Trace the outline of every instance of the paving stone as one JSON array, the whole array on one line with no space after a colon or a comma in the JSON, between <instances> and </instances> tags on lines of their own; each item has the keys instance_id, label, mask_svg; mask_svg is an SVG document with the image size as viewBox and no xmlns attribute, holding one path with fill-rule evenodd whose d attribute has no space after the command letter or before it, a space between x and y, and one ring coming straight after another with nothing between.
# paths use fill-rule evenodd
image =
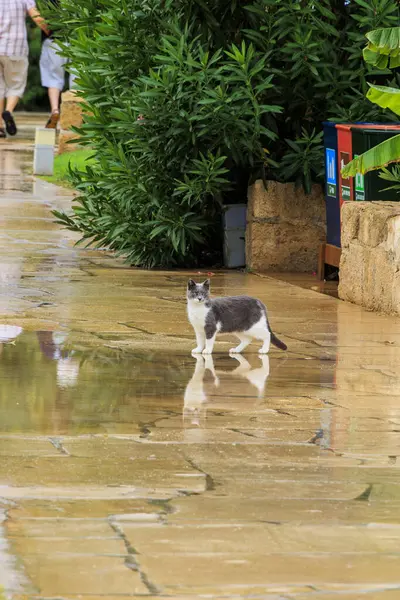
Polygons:
<instances>
[{"instance_id":1,"label":"paving stone","mask_svg":"<svg viewBox=\"0 0 400 600\"><path fill-rule=\"evenodd\" d=\"M142 515L147 514L153 515L156 511L163 512L163 507L155 505L148 501L140 499L136 500L100 500L90 499L58 501L53 501L48 498L41 500L18 500L17 505L9 510L9 515L11 519L15 520L28 517L39 518L66 518L103 519L113 516L122 517L126 514L131 515L138 514Z\"/></svg>"},{"instance_id":2,"label":"paving stone","mask_svg":"<svg viewBox=\"0 0 400 600\"><path fill-rule=\"evenodd\" d=\"M159 501L168 500L172 497L179 495L178 491L167 487L147 488L134 487L125 485L117 486L104 486L100 485L96 486L89 486L83 484L76 486L69 485L56 487L50 486L23 486L19 487L5 486L0 486L0 496L6 503L11 500L13 502L23 500L35 500L42 501L47 499L49 502L58 501L74 501L78 500L85 501L117 501L137 499L146 499ZM204 486L193 486L194 490L193 493L204 491Z\"/></svg>"},{"instance_id":3,"label":"paving stone","mask_svg":"<svg viewBox=\"0 0 400 600\"><path fill-rule=\"evenodd\" d=\"M306 525L259 523L254 524L218 523L209 524L205 523L200 524L186 523L182 520L179 525L167 526L160 524L145 525L123 523L122 529L134 547L142 554L196 554L209 554L250 553L254 551L260 554L271 554L322 553L335 555L340 553L381 554L396 554L400 545L400 526L379 527L375 526Z\"/></svg>"},{"instance_id":4,"label":"paving stone","mask_svg":"<svg viewBox=\"0 0 400 600\"><path fill-rule=\"evenodd\" d=\"M40 592L43 597L62 597L69 594L77 594L81 595L90 594L95 595L144 594L149 591L143 584L138 573L133 571L125 565L123 557L114 557L79 555L63 555L59 554L49 555L23 555L24 570L32 583Z\"/></svg>"},{"instance_id":5,"label":"paving stone","mask_svg":"<svg viewBox=\"0 0 400 600\"><path fill-rule=\"evenodd\" d=\"M329 593L319 593L311 592L303 594L302 593L291 596L289 594L288 599L299 600L337 600L338 596L341 600L398 600L400 592L400 587L394 590L386 590L378 592L369 590L364 588L363 590L355 591L351 593L340 592L340 597L337 592Z\"/></svg>"},{"instance_id":6,"label":"paving stone","mask_svg":"<svg viewBox=\"0 0 400 600\"><path fill-rule=\"evenodd\" d=\"M129 594L131 595L118 594L118 596L102 595L98 595L94 596L90 594L84 596L85 600L133 600L131 599L143 600L143 595ZM54 598L44 598L42 595L30 594L27 596L14 595L12 600L54 600ZM192 600L193 598L201 600L202 596L200 595L183 595L178 593L176 594L169 594L168 598L172 600ZM286 600L286 598L279 593L273 593L263 592L263 598L270 600ZM63 596L62 600L82 600L82 594L69 594ZM208 596L217 600L225 598L224 594L217 594ZM158 596L145 595L146 600L154 600L164 596L156 595ZM256 593L256 590L246 589L241 596L247 596L253 592Z\"/></svg>"},{"instance_id":7,"label":"paving stone","mask_svg":"<svg viewBox=\"0 0 400 600\"><path fill-rule=\"evenodd\" d=\"M215 495L213 497L193 496L190 500L181 498L173 499L170 504L173 511L167 516L168 523L193 522L220 522L225 523L270 522L299 524L306 523L367 524L372 522L400 525L400 502L395 502L330 500L324 499L278 499L223 496L219 497Z\"/></svg>"},{"instance_id":8,"label":"paving stone","mask_svg":"<svg viewBox=\"0 0 400 600\"><path fill-rule=\"evenodd\" d=\"M140 465L147 464L142 461L147 461L150 466L159 462L168 461L173 465L180 460L180 466L185 469L188 466L182 458L179 448L175 447L163 447L155 445L143 444L134 439L124 438L118 438L107 436L92 438L62 438L63 446L72 457L95 459L101 462L119 461L123 460L138 461Z\"/></svg>"},{"instance_id":9,"label":"paving stone","mask_svg":"<svg viewBox=\"0 0 400 600\"><path fill-rule=\"evenodd\" d=\"M24 518L26 519L10 520L7 524L7 529L9 537L39 537L48 538L52 537L57 538L115 538L116 535L107 520L73 519L70 518L66 519L55 518L51 519L35 518Z\"/></svg>"},{"instance_id":10,"label":"paving stone","mask_svg":"<svg viewBox=\"0 0 400 600\"><path fill-rule=\"evenodd\" d=\"M37 439L17 437L8 438L0 437L0 456L3 461L4 457L8 457L12 456L16 457L27 456L35 456L52 457L56 458L61 456L60 453L49 440L41 438Z\"/></svg>"},{"instance_id":11,"label":"paving stone","mask_svg":"<svg viewBox=\"0 0 400 600\"><path fill-rule=\"evenodd\" d=\"M366 584L398 584L400 561L400 555L358 554L330 554L322 555L312 554L298 555L294 554L268 555L259 555L255 549L251 554L213 555L212 551L207 555L196 554L192 555L179 555L179 561L174 554L157 554L141 556L141 565L146 573L169 593L176 593L179 589L181 593L213 593L216 589L220 594L223 589L227 595L233 594L236 587L245 586L250 581L254 585L278 584L284 582L288 584L316 584L329 581L353 584L358 582Z\"/></svg>"},{"instance_id":12,"label":"paving stone","mask_svg":"<svg viewBox=\"0 0 400 600\"><path fill-rule=\"evenodd\" d=\"M41 555L44 561L48 560L44 557L57 555L68 556L73 560L78 556L88 555L93 556L114 556L126 557L126 549L123 542L120 538L83 538L66 538L60 537L56 531L54 537L27 537L11 538L12 542L11 546L13 550L18 555L28 556L35 555Z\"/></svg>"},{"instance_id":13,"label":"paving stone","mask_svg":"<svg viewBox=\"0 0 400 600\"><path fill-rule=\"evenodd\" d=\"M118 469L114 459L83 459L59 454L58 458L26 457L13 457L5 456L0 463L0 481L6 486L68 486L75 487L83 482L87 485L121 486L125 485L141 487L180 489L191 491L203 491L205 486L203 474L195 470L184 460L169 461L165 460L139 460L126 458L118 461Z\"/></svg>"}]
</instances>

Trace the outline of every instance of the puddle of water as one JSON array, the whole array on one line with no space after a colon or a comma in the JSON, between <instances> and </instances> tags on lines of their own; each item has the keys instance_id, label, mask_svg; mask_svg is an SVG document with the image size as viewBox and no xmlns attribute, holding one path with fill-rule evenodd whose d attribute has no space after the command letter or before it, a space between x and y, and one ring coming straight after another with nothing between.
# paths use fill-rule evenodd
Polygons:
<instances>
[{"instance_id":1,"label":"puddle of water","mask_svg":"<svg viewBox=\"0 0 400 600\"><path fill-rule=\"evenodd\" d=\"M27 583L22 575L21 570L18 568L17 561L10 551L10 546L8 541L7 541L3 524L6 519L6 512L0 508L0 600L13 597L14 593L22 592Z\"/></svg>"},{"instance_id":2,"label":"puddle of water","mask_svg":"<svg viewBox=\"0 0 400 600\"><path fill-rule=\"evenodd\" d=\"M0 325L0 417L3 433L62 434L104 433L116 431L120 433L144 433L147 424L175 415L183 420L174 421L173 426L205 426L208 409L234 411L238 409L248 411L260 404L265 396L270 372L270 358L257 356L232 358L226 355L215 358L207 358L148 351L138 352L110 349L106 345L94 349L84 348L75 334L47 331L25 332L18 326ZM309 373L308 380L317 378L316 383L320 380L321 374L314 370ZM282 359L277 358L271 363L279 370Z\"/></svg>"},{"instance_id":3,"label":"puddle of water","mask_svg":"<svg viewBox=\"0 0 400 600\"><path fill-rule=\"evenodd\" d=\"M161 368L160 359L156 360L154 356L137 356L104 348L96 350L75 349L68 340L67 334L44 331L25 333L18 327L0 326L0 416L3 432L67 433L78 432L104 432L113 424L126 424L126 430L130 430L134 422L140 422L140 407L146 397L150 399L160 393L166 396L172 396L180 379L182 385L187 377L186 370L190 370L189 364L185 367L179 358L167 360ZM173 401L168 405L170 410L178 410L178 404ZM154 402L153 409L158 409Z\"/></svg>"}]
</instances>

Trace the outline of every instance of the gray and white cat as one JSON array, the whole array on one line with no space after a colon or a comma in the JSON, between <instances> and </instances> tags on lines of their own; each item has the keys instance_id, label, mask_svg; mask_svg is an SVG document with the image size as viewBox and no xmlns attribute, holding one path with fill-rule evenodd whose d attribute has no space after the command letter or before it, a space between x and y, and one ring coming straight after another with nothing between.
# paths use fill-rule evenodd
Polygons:
<instances>
[{"instance_id":1,"label":"gray and white cat","mask_svg":"<svg viewBox=\"0 0 400 600\"><path fill-rule=\"evenodd\" d=\"M240 353L255 339L263 341L263 345L259 351L260 354L268 354L271 343L283 350L287 349L286 345L273 334L268 321L266 307L260 300L246 296L236 296L221 298L210 298L210 279L198 285L193 280L189 280L187 288L187 304L189 320L195 331L197 343L197 347L193 350L193 354L212 354L217 333L230 333L236 335L241 343L235 348L231 349L229 353Z\"/></svg>"}]
</instances>

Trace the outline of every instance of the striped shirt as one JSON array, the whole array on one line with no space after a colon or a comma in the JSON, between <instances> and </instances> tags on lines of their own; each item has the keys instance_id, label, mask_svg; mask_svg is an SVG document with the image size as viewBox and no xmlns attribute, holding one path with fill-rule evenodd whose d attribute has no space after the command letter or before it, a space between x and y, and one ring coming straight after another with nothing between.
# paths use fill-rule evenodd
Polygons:
<instances>
[{"instance_id":1,"label":"striped shirt","mask_svg":"<svg viewBox=\"0 0 400 600\"><path fill-rule=\"evenodd\" d=\"M27 38L26 21L26 15L29 10L35 7L35 0L0 0L0 56L24 57L28 55L29 51Z\"/></svg>"}]
</instances>

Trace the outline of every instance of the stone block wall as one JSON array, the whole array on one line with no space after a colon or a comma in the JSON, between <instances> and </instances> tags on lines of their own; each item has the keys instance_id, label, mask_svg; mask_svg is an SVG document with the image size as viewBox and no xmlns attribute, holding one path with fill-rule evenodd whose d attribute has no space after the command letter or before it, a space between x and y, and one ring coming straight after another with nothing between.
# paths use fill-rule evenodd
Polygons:
<instances>
[{"instance_id":1,"label":"stone block wall","mask_svg":"<svg viewBox=\"0 0 400 600\"><path fill-rule=\"evenodd\" d=\"M296 188L294 184L285 184L272 181L268 181L266 190L262 180L258 180L249 188L246 236L246 259L247 267L257 272L276 271L308 272L317 271L319 249L321 243L325 242L326 230L326 214L324 193L320 185L313 185L311 195L306 195L302 188Z\"/></svg>"},{"instance_id":2,"label":"stone block wall","mask_svg":"<svg viewBox=\"0 0 400 600\"><path fill-rule=\"evenodd\" d=\"M400 203L394 202L348 202L342 206L342 250L340 268L339 296L343 299L365 307L372 310L380 311L391 314L400 314Z\"/></svg>"},{"instance_id":3,"label":"stone block wall","mask_svg":"<svg viewBox=\"0 0 400 600\"><path fill-rule=\"evenodd\" d=\"M60 118L60 129L58 154L61 154L75 150L80 146L78 144L79 136L71 130L71 127L80 127L83 121L82 106L82 99L73 91L66 91L62 96ZM73 140L77 143L68 143Z\"/></svg>"}]
</instances>

